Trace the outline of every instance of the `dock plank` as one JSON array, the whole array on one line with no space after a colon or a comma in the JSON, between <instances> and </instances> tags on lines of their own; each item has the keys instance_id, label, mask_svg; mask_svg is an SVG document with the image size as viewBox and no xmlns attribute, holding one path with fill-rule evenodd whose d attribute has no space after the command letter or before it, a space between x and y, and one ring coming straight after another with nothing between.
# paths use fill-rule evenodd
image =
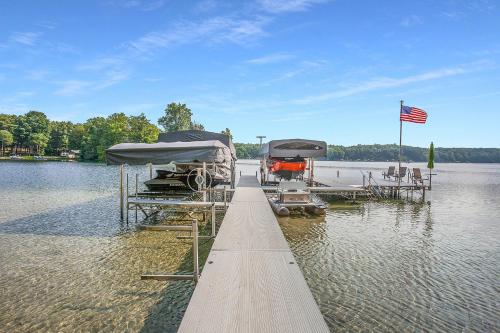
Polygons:
<instances>
[{"instance_id":1,"label":"dock plank","mask_svg":"<svg viewBox=\"0 0 500 333\"><path fill-rule=\"evenodd\" d=\"M267 200L264 202L242 202L237 205L234 204L230 205L216 239L212 247L215 250L265 250L270 250L274 249L289 250L288 245L277 222L271 223L275 218L274 214Z\"/></svg>"},{"instance_id":2,"label":"dock plank","mask_svg":"<svg viewBox=\"0 0 500 333\"><path fill-rule=\"evenodd\" d=\"M328 328L286 241L266 198L255 177L242 176L211 251L180 326L179 332L329 332Z\"/></svg>"}]
</instances>

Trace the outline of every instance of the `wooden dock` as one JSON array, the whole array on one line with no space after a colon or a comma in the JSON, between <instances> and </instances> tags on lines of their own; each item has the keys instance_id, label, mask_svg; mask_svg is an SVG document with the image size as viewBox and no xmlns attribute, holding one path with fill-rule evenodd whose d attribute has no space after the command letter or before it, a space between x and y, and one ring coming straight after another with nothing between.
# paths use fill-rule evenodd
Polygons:
<instances>
[{"instance_id":1,"label":"wooden dock","mask_svg":"<svg viewBox=\"0 0 500 333\"><path fill-rule=\"evenodd\" d=\"M252 176L242 176L237 187L202 273L180 326L179 332L330 332L319 309L287 243L267 199L256 178Z\"/></svg>"}]
</instances>

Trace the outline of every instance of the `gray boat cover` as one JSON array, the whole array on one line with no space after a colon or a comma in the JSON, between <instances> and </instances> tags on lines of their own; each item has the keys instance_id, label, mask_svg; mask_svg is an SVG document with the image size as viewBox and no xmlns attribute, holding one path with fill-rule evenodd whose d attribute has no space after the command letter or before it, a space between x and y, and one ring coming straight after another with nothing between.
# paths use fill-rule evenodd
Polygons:
<instances>
[{"instance_id":1,"label":"gray boat cover","mask_svg":"<svg viewBox=\"0 0 500 333\"><path fill-rule=\"evenodd\" d=\"M327 153L327 145L325 141L320 141L301 139L286 139L282 140L273 140L263 145L260 153L266 157L277 157L282 158L289 157L289 158L298 156L303 158L326 157Z\"/></svg>"},{"instance_id":2,"label":"gray boat cover","mask_svg":"<svg viewBox=\"0 0 500 333\"><path fill-rule=\"evenodd\" d=\"M229 148L218 140L209 140L205 141L179 142L160 142L151 144L143 143L123 143L112 146L106 150L106 161L108 165L119 165L123 164L136 165L143 165L149 163L156 165L167 164L171 162L181 163L202 162L211 162L230 165L232 158L231 152Z\"/></svg>"},{"instance_id":3,"label":"gray boat cover","mask_svg":"<svg viewBox=\"0 0 500 333\"><path fill-rule=\"evenodd\" d=\"M230 137L224 134L206 131L198 130L186 130L182 131L159 133L158 142L176 142L180 141L185 142L202 141L213 140L217 140L221 142L226 145L230 149L233 159L237 160L236 159L236 150L232 141Z\"/></svg>"}]
</instances>

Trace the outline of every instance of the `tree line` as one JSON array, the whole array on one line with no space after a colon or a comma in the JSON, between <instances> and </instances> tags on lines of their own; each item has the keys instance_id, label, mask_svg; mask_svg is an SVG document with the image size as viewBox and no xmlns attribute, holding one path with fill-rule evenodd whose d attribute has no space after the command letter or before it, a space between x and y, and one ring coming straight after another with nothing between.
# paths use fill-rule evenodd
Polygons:
<instances>
[{"instance_id":1,"label":"tree line","mask_svg":"<svg viewBox=\"0 0 500 333\"><path fill-rule=\"evenodd\" d=\"M331 145L328 146L328 160L368 161L394 161L398 160L399 152L399 145L393 144L382 145L378 144L372 145L341 146ZM442 163L500 163L500 148L435 148L435 161ZM401 160L411 162L426 162L428 158L429 149L425 148L408 146L403 146Z\"/></svg>"},{"instance_id":2,"label":"tree line","mask_svg":"<svg viewBox=\"0 0 500 333\"><path fill-rule=\"evenodd\" d=\"M154 124L142 113L136 116L128 116L123 113L114 113L106 117L93 117L82 123L74 123L67 121L52 121L41 111L30 111L23 115L0 114L0 139L2 146L0 154L4 155L6 151L16 154L58 155L62 152L73 150L80 150L80 159L87 161L104 161L105 155L105 149L115 144L125 142L140 142L149 143L156 142L161 129ZM166 131L175 131L193 129L204 130L203 125L192 120L193 113L185 104L177 103L169 103L164 111L166 113L158 119L158 124ZM227 127L222 133L232 136L230 131Z\"/></svg>"},{"instance_id":3,"label":"tree line","mask_svg":"<svg viewBox=\"0 0 500 333\"><path fill-rule=\"evenodd\" d=\"M361 145L350 146L328 145L327 157L323 160L340 161L397 161L399 154L399 145L393 144L383 145L379 144ZM500 163L500 148L435 148L435 161L443 163ZM426 162L428 157L428 148L415 147L409 146L403 146L402 153L402 160L410 162ZM249 159L255 159L260 158L260 148L258 144L251 144L235 143L238 158Z\"/></svg>"},{"instance_id":4,"label":"tree line","mask_svg":"<svg viewBox=\"0 0 500 333\"><path fill-rule=\"evenodd\" d=\"M115 144L123 142L140 142L149 143L156 142L161 129L150 121L143 113L136 116L128 116L123 113L114 113L106 117L93 117L82 123L74 123L67 121L52 121L41 111L30 111L23 115L0 114L0 128L1 156L7 151L17 154L37 154L58 155L62 152L72 150L80 150L80 160L89 161L104 161L105 155L105 149ZM399 146L395 144L385 145L374 144L349 146L329 145L326 160L347 161L397 161L399 152ZM435 153L435 162L445 162L500 163L500 148L436 148ZM169 103L164 111L164 115L158 119L158 124L166 132L193 129L204 130L204 125L193 120L193 113L185 104L177 103ZM260 158L260 144L248 143L235 143L238 159L253 159ZM402 159L406 161L423 162L427 161L428 149L418 147L404 146ZM232 137L230 129L226 128L222 133Z\"/></svg>"}]
</instances>

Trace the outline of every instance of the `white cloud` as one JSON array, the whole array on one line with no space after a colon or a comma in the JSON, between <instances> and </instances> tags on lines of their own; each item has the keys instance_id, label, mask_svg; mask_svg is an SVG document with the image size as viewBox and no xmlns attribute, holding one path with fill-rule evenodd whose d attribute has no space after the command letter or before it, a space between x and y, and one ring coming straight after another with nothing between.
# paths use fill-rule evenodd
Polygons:
<instances>
[{"instance_id":1,"label":"white cloud","mask_svg":"<svg viewBox=\"0 0 500 333\"><path fill-rule=\"evenodd\" d=\"M0 113L11 114L15 114L19 115L20 114L26 113L30 108L28 105L24 104L3 105L2 105L0 103Z\"/></svg>"},{"instance_id":2,"label":"white cloud","mask_svg":"<svg viewBox=\"0 0 500 333\"><path fill-rule=\"evenodd\" d=\"M126 43L127 48L137 55L146 55L155 52L156 50L173 46L200 42L215 43L226 42L226 41L238 44L246 44L266 35L263 28L270 20L264 17L257 17L249 19L234 18L221 16L212 18L199 22L180 22L176 24L170 29L163 31L159 31L151 32L133 41Z\"/></svg>"},{"instance_id":3,"label":"white cloud","mask_svg":"<svg viewBox=\"0 0 500 333\"><path fill-rule=\"evenodd\" d=\"M421 18L419 16L415 15L411 15L411 16L406 17L401 20L400 24L405 27L409 27L423 24L423 22Z\"/></svg>"},{"instance_id":4,"label":"white cloud","mask_svg":"<svg viewBox=\"0 0 500 333\"><path fill-rule=\"evenodd\" d=\"M159 82L164 80L164 78L158 77L150 77L148 78L144 78L144 81L152 83Z\"/></svg>"},{"instance_id":5,"label":"white cloud","mask_svg":"<svg viewBox=\"0 0 500 333\"><path fill-rule=\"evenodd\" d=\"M42 28L44 28L50 30L55 29L57 25L55 22L51 21L43 21L36 23L36 25Z\"/></svg>"},{"instance_id":6,"label":"white cloud","mask_svg":"<svg viewBox=\"0 0 500 333\"><path fill-rule=\"evenodd\" d=\"M80 53L79 49L71 45L66 43L61 43L60 42L56 43L50 44L54 50L55 49L57 52L74 54L78 54Z\"/></svg>"},{"instance_id":7,"label":"white cloud","mask_svg":"<svg viewBox=\"0 0 500 333\"><path fill-rule=\"evenodd\" d=\"M298 76L304 74L310 73L322 67L326 64L326 61L302 61L297 64L295 64L294 68L283 73L277 77L267 81L262 82L258 85L264 86L268 86L277 82L288 80Z\"/></svg>"},{"instance_id":8,"label":"white cloud","mask_svg":"<svg viewBox=\"0 0 500 333\"><path fill-rule=\"evenodd\" d=\"M256 58L251 59L246 61L245 62L249 64L262 65L280 62L288 60L294 57L293 55L285 53L273 53L275 54L271 54Z\"/></svg>"},{"instance_id":9,"label":"white cloud","mask_svg":"<svg viewBox=\"0 0 500 333\"><path fill-rule=\"evenodd\" d=\"M98 90L106 88L128 79L128 73L123 71L113 70L111 70L105 73L105 77L99 82L95 83L94 88Z\"/></svg>"},{"instance_id":10,"label":"white cloud","mask_svg":"<svg viewBox=\"0 0 500 333\"><path fill-rule=\"evenodd\" d=\"M37 93L34 91L21 91L14 93L9 95L9 96L2 99L1 102L4 103L14 103L20 101L21 101L27 97L29 97L34 95Z\"/></svg>"},{"instance_id":11,"label":"white cloud","mask_svg":"<svg viewBox=\"0 0 500 333\"><path fill-rule=\"evenodd\" d=\"M160 8L164 6L165 4L165 0L125 0L127 1L121 0L116 0L108 2L108 4L115 6L124 8L129 9L138 9L144 11L152 11Z\"/></svg>"},{"instance_id":12,"label":"white cloud","mask_svg":"<svg viewBox=\"0 0 500 333\"><path fill-rule=\"evenodd\" d=\"M47 70L39 69L34 69L36 70L32 70L26 71L25 79L32 80L36 81L45 79L51 72Z\"/></svg>"},{"instance_id":13,"label":"white cloud","mask_svg":"<svg viewBox=\"0 0 500 333\"><path fill-rule=\"evenodd\" d=\"M202 0L197 3L194 8L194 11L200 13L204 13L212 11L216 8L217 8L218 4L217 1L213 0Z\"/></svg>"},{"instance_id":14,"label":"white cloud","mask_svg":"<svg viewBox=\"0 0 500 333\"><path fill-rule=\"evenodd\" d=\"M106 57L102 57L95 60L89 63L77 66L77 70L89 70L100 71L107 68L114 67L122 65L123 61L124 60L117 56L110 56Z\"/></svg>"},{"instance_id":15,"label":"white cloud","mask_svg":"<svg viewBox=\"0 0 500 333\"><path fill-rule=\"evenodd\" d=\"M446 11L441 13L442 16L450 20L457 21L465 17L465 14L461 12L453 11Z\"/></svg>"},{"instance_id":16,"label":"white cloud","mask_svg":"<svg viewBox=\"0 0 500 333\"><path fill-rule=\"evenodd\" d=\"M158 0L154 1L151 1L144 4L142 8L143 11L152 11L160 8L164 6L165 2L164 0Z\"/></svg>"},{"instance_id":17,"label":"white cloud","mask_svg":"<svg viewBox=\"0 0 500 333\"><path fill-rule=\"evenodd\" d=\"M88 81L78 80L67 80L65 81L60 81L56 83L60 85L60 88L54 92L54 94L62 96L71 96L81 94L88 90L92 86L92 82Z\"/></svg>"},{"instance_id":18,"label":"white cloud","mask_svg":"<svg viewBox=\"0 0 500 333\"><path fill-rule=\"evenodd\" d=\"M482 70L491 65L489 62L479 61L479 62L467 64L463 64L452 68L446 68L434 70L419 74L409 76L402 78L388 78L386 77L373 79L354 86L333 91L317 95L310 96L295 100L294 103L299 104L305 104L325 101L337 98L345 97L371 91L379 89L399 87L413 83L428 81L448 77L465 74L471 72Z\"/></svg>"},{"instance_id":19,"label":"white cloud","mask_svg":"<svg viewBox=\"0 0 500 333\"><path fill-rule=\"evenodd\" d=\"M259 3L262 9L268 12L274 13L293 12L304 11L317 4L328 2L330 0L259 0Z\"/></svg>"},{"instance_id":20,"label":"white cloud","mask_svg":"<svg viewBox=\"0 0 500 333\"><path fill-rule=\"evenodd\" d=\"M41 34L40 32L14 32L10 37L11 40L18 43L30 46L34 46L36 44L37 40Z\"/></svg>"},{"instance_id":21,"label":"white cloud","mask_svg":"<svg viewBox=\"0 0 500 333\"><path fill-rule=\"evenodd\" d=\"M55 95L66 96L72 96L82 94L91 91L101 90L117 84L129 78L129 76L127 72L116 70L108 70L102 77L96 80L91 81L87 80L69 80L53 82L61 87L54 92Z\"/></svg>"}]
</instances>

